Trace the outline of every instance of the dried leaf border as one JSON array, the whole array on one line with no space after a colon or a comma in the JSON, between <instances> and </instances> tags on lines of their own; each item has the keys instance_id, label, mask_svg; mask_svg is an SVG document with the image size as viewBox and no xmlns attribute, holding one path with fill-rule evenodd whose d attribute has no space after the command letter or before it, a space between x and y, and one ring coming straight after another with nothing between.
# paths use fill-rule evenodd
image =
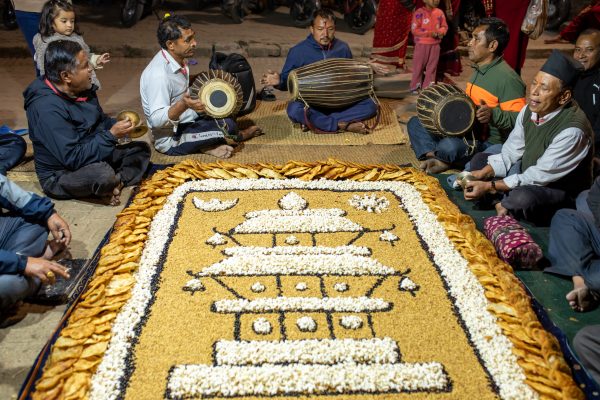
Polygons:
<instances>
[{"instance_id":1,"label":"dried leaf border","mask_svg":"<svg viewBox=\"0 0 600 400\"><path fill-rule=\"evenodd\" d=\"M393 165L363 165L330 159L324 163L291 161L284 165L263 164L245 165L223 162L204 164L194 160L187 160L167 169L159 171L143 183L132 204L118 215L108 244L103 247L95 274L53 346L41 377L36 383L32 399L53 398L76 399L86 398L92 377L110 341L112 321L130 296L130 290L135 282L133 275L137 267L152 219L175 188L186 181L198 179L264 178L275 179L297 178L303 180L319 179L369 181L402 181L410 183L420 192L424 200L438 217L453 244L468 261L473 272L484 287L489 309L496 317L504 333L514 345L513 351L525 373L527 383L543 397L557 399L583 399L584 395L571 377L571 372L563 357L557 340L542 327L530 305L530 299L509 265L497 259L494 247L476 228L472 218L461 213L447 197L436 179L412 168L404 168Z\"/></svg>"}]
</instances>

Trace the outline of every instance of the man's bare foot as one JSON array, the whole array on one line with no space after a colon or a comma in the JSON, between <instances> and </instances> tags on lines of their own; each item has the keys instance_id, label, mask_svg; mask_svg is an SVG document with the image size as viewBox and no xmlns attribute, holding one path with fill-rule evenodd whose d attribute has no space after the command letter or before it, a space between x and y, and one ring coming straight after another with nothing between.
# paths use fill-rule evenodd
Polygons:
<instances>
[{"instance_id":1,"label":"man's bare foot","mask_svg":"<svg viewBox=\"0 0 600 400\"><path fill-rule=\"evenodd\" d=\"M239 131L238 136L234 139L238 142L245 141L255 137L260 136L264 134L264 133L259 126L254 125L247 128Z\"/></svg>"},{"instance_id":2,"label":"man's bare foot","mask_svg":"<svg viewBox=\"0 0 600 400\"><path fill-rule=\"evenodd\" d=\"M496 212L497 210L497 215L501 216L508 215L508 209L504 208L501 203L502 202L498 202L495 206Z\"/></svg>"},{"instance_id":3,"label":"man's bare foot","mask_svg":"<svg viewBox=\"0 0 600 400\"><path fill-rule=\"evenodd\" d=\"M218 158L230 158L233 153L234 149L234 148L228 145L219 145L219 146L201 151L205 154L208 154L214 156Z\"/></svg>"},{"instance_id":4,"label":"man's bare foot","mask_svg":"<svg viewBox=\"0 0 600 400\"><path fill-rule=\"evenodd\" d=\"M429 160L432 162L430 162L428 167L426 170L427 173L432 174L438 174L447 170L450 169L450 164L447 163L437 159L434 158Z\"/></svg>"},{"instance_id":5,"label":"man's bare foot","mask_svg":"<svg viewBox=\"0 0 600 400\"><path fill-rule=\"evenodd\" d=\"M450 168L450 164L444 162L440 160L433 158L429 158L420 163L419 168L429 174L437 174L445 171Z\"/></svg>"},{"instance_id":6,"label":"man's bare foot","mask_svg":"<svg viewBox=\"0 0 600 400\"><path fill-rule=\"evenodd\" d=\"M121 204L120 198L121 192L123 186L121 182L120 184L116 186L113 190L112 196L110 197L109 202L108 204L112 206L117 206Z\"/></svg>"},{"instance_id":7,"label":"man's bare foot","mask_svg":"<svg viewBox=\"0 0 600 400\"><path fill-rule=\"evenodd\" d=\"M360 121L356 121L358 122L353 122L349 123L341 122L338 124L338 128L344 131L347 131L355 133L364 134L369 134L370 132L366 125L362 122Z\"/></svg>"},{"instance_id":8,"label":"man's bare foot","mask_svg":"<svg viewBox=\"0 0 600 400\"><path fill-rule=\"evenodd\" d=\"M69 250L65 251L67 248L65 244L61 242L57 242L56 240L48 240L46 244L46 249L45 247L44 253L41 258L48 260L54 259L57 255L65 253L69 254Z\"/></svg>"},{"instance_id":9,"label":"man's bare foot","mask_svg":"<svg viewBox=\"0 0 600 400\"><path fill-rule=\"evenodd\" d=\"M573 276L574 289L566 295L566 299L573 310L580 312L588 311L598 306L600 299L598 295L587 287L582 277L580 276Z\"/></svg>"}]
</instances>

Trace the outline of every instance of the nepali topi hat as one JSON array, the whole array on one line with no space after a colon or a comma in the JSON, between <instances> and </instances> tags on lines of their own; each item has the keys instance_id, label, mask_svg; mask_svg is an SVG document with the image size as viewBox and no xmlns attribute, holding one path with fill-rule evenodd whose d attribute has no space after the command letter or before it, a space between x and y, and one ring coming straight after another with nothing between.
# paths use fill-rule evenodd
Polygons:
<instances>
[{"instance_id":1,"label":"nepali topi hat","mask_svg":"<svg viewBox=\"0 0 600 400\"><path fill-rule=\"evenodd\" d=\"M570 56L558 50L554 49L549 57L539 71L545 72L561 80L566 86L572 86L575 82L579 75L584 69L583 65Z\"/></svg>"}]
</instances>

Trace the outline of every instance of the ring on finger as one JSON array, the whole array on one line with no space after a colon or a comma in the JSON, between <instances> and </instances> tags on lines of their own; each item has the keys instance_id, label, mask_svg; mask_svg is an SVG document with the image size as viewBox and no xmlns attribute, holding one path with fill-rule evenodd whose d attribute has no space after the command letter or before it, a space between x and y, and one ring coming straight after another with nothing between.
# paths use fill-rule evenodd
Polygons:
<instances>
[{"instance_id":1,"label":"ring on finger","mask_svg":"<svg viewBox=\"0 0 600 400\"><path fill-rule=\"evenodd\" d=\"M55 275L53 271L49 271L46 273L46 277L51 280L55 278Z\"/></svg>"}]
</instances>

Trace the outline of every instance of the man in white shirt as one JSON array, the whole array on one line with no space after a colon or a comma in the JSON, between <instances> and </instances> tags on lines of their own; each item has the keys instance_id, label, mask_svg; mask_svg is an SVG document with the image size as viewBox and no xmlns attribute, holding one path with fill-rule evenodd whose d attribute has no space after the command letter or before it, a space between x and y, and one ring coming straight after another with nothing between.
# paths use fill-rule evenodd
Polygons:
<instances>
[{"instance_id":1,"label":"man in white shirt","mask_svg":"<svg viewBox=\"0 0 600 400\"><path fill-rule=\"evenodd\" d=\"M481 153L472 159L473 175L477 180L467 183L464 195L466 200L475 200L487 195L494 195L501 200L494 204L499 215L509 214L540 224L547 224L557 209L573 207L576 196L591 185L592 133L591 127L584 113L572 99L572 86L582 68L581 64L565 54L555 50L534 78L531 85L528 103L520 112L513 130L504 144L500 154L492 155Z\"/></svg>"},{"instance_id":2,"label":"man in white shirt","mask_svg":"<svg viewBox=\"0 0 600 400\"><path fill-rule=\"evenodd\" d=\"M239 131L234 120L230 118L216 119L204 115L204 104L198 99L191 99L188 88L190 84L189 69L186 60L194 55L196 45L195 34L189 21L179 16L166 16L159 24L157 35L161 48L141 75L140 88L143 110L154 137L154 146L160 152L169 155L185 155L199 152L226 159L232 155L233 147L227 144L226 138L231 138L235 141L247 140L262 133L259 128L255 126Z\"/></svg>"}]
</instances>

